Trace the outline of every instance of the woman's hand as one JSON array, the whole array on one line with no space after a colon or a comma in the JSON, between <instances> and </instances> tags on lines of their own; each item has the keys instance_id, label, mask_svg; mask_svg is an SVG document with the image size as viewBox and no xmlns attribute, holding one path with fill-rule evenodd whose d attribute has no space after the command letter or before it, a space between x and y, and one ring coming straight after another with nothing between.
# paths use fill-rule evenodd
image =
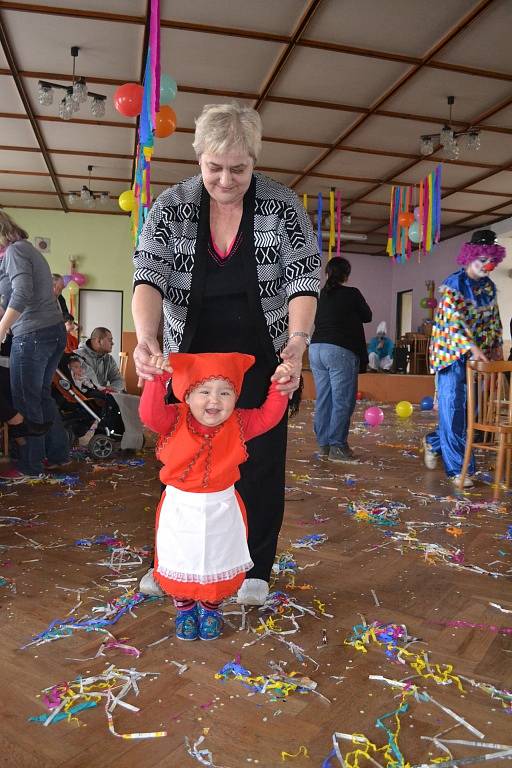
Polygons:
<instances>
[{"instance_id":1,"label":"woman's hand","mask_svg":"<svg viewBox=\"0 0 512 768\"><path fill-rule=\"evenodd\" d=\"M163 368L161 363L164 359L157 338L146 338L140 340L133 352L133 358L137 374L139 378L137 386L141 387L144 380L152 381L155 375L160 375L163 370L169 370L169 368Z\"/></svg>"},{"instance_id":2,"label":"woman's hand","mask_svg":"<svg viewBox=\"0 0 512 768\"><path fill-rule=\"evenodd\" d=\"M280 356L283 361L277 368L270 380L277 383L276 389L291 398L292 393L299 388L302 368L302 361L303 355L306 349L306 344L302 337L296 336L289 340L286 346L282 351Z\"/></svg>"},{"instance_id":3,"label":"woman's hand","mask_svg":"<svg viewBox=\"0 0 512 768\"><path fill-rule=\"evenodd\" d=\"M488 358L478 346L474 345L470 347L470 359L474 361L488 362Z\"/></svg>"}]
</instances>

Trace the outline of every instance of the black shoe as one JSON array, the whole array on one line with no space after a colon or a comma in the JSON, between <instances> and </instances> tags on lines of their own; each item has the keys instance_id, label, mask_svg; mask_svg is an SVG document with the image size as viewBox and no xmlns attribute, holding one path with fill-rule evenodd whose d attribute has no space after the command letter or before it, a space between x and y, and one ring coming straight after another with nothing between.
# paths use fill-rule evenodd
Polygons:
<instances>
[{"instance_id":1,"label":"black shoe","mask_svg":"<svg viewBox=\"0 0 512 768\"><path fill-rule=\"evenodd\" d=\"M357 462L357 458L350 447L348 446L331 446L329 451L328 458L330 461L338 463L347 462Z\"/></svg>"}]
</instances>

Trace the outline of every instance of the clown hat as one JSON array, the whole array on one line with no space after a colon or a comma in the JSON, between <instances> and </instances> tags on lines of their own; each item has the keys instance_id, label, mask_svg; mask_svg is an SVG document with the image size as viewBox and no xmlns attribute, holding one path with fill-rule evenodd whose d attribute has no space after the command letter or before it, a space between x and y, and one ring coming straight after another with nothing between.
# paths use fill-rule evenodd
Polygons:
<instances>
[{"instance_id":1,"label":"clown hat","mask_svg":"<svg viewBox=\"0 0 512 768\"><path fill-rule=\"evenodd\" d=\"M495 267L505 258L506 253L505 248L496 243L497 237L495 231L488 229L473 231L471 240L463 245L457 259L457 263L463 266L466 266L476 259L485 259Z\"/></svg>"},{"instance_id":2,"label":"clown hat","mask_svg":"<svg viewBox=\"0 0 512 768\"><path fill-rule=\"evenodd\" d=\"M184 401L188 392L201 383L212 378L222 378L228 380L233 386L238 397L240 393L245 373L252 367L255 361L254 356L240 353L172 353L169 358L169 363L173 370L172 377L172 389L175 395L179 400Z\"/></svg>"}]
</instances>

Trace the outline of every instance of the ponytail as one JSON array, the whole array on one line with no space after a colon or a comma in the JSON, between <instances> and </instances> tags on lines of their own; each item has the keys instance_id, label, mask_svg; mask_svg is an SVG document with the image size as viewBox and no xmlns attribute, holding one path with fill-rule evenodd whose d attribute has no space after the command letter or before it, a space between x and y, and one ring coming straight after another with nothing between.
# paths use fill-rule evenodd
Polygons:
<instances>
[{"instance_id":1,"label":"ponytail","mask_svg":"<svg viewBox=\"0 0 512 768\"><path fill-rule=\"evenodd\" d=\"M324 288L324 290L328 293L341 284L346 282L351 272L351 265L349 261L342 257L333 257L328 261L325 269L327 278Z\"/></svg>"}]
</instances>

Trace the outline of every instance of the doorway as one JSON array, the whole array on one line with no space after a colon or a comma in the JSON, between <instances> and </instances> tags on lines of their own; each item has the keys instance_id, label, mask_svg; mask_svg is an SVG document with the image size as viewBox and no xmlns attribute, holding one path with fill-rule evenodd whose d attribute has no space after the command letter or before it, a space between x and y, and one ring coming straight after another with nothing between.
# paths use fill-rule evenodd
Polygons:
<instances>
[{"instance_id":1,"label":"doorway","mask_svg":"<svg viewBox=\"0 0 512 768\"><path fill-rule=\"evenodd\" d=\"M396 333L397 340L403 337L406 333L410 333L412 329L412 306L413 290L398 291L397 296Z\"/></svg>"}]
</instances>

